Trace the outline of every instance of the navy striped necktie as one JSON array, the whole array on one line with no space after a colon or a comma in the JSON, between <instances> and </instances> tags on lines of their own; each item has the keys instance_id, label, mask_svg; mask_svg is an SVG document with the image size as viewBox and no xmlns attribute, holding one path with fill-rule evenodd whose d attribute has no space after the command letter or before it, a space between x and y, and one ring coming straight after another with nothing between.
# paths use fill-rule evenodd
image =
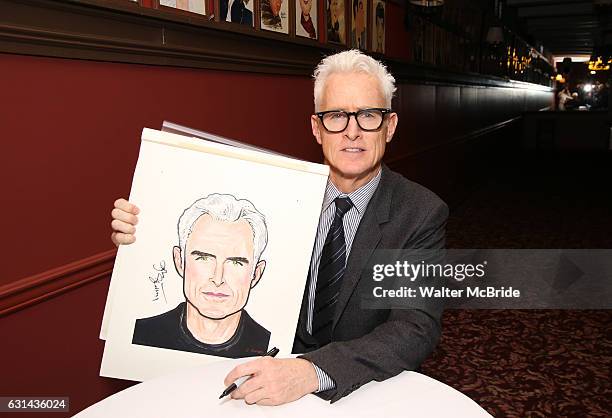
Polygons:
<instances>
[{"instance_id":1,"label":"navy striped necktie","mask_svg":"<svg viewBox=\"0 0 612 418\"><path fill-rule=\"evenodd\" d=\"M353 205L349 198L337 197L335 201L335 215L322 250L319 266L315 294L315 299L313 315L312 334L321 346L330 342L332 325L346 263L346 244L343 223L343 218Z\"/></svg>"}]
</instances>

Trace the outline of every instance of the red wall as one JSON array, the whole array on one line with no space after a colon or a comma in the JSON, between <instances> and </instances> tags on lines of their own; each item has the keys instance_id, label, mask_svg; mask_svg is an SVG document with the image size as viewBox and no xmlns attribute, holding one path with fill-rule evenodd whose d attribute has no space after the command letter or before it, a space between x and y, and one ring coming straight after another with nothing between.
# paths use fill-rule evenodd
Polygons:
<instances>
[{"instance_id":1,"label":"red wall","mask_svg":"<svg viewBox=\"0 0 612 418\"><path fill-rule=\"evenodd\" d=\"M109 213L116 196L127 196L139 146L142 127L160 128L164 119L271 148L284 153L314 160L320 159L320 151L310 132L309 116L312 111L312 83L308 78L273 76L30 57L0 54L0 123L3 147L3 162L0 166L0 176L3 180L1 229L5 235L3 258L13 262L3 264L0 285L109 249Z\"/></svg>"},{"instance_id":2,"label":"red wall","mask_svg":"<svg viewBox=\"0 0 612 418\"><path fill-rule=\"evenodd\" d=\"M0 319L0 334L2 338L0 353L0 396L27 396L70 397L70 414L58 413L50 414L56 418L62 418L70 416L101 399L132 385L132 382L98 377L104 343L98 338L108 281L101 280L58 297L22 310L15 314ZM5 416L43 418L44 413L9 413Z\"/></svg>"}]
</instances>

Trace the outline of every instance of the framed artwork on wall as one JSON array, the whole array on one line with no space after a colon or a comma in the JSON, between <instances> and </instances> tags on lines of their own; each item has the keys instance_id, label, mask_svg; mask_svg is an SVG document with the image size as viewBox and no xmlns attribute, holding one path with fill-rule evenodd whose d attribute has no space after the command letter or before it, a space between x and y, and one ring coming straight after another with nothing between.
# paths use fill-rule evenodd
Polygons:
<instances>
[{"instance_id":1,"label":"framed artwork on wall","mask_svg":"<svg viewBox=\"0 0 612 418\"><path fill-rule=\"evenodd\" d=\"M289 32L289 0L260 0L260 25L261 29L288 34Z\"/></svg>"},{"instance_id":2,"label":"framed artwork on wall","mask_svg":"<svg viewBox=\"0 0 612 418\"><path fill-rule=\"evenodd\" d=\"M327 41L334 43L346 44L346 21L345 17L346 15L345 0L326 0L326 19Z\"/></svg>"},{"instance_id":3,"label":"framed artwork on wall","mask_svg":"<svg viewBox=\"0 0 612 418\"><path fill-rule=\"evenodd\" d=\"M202 15L206 15L206 0L159 0L159 5L161 6L183 10L188 12L195 13Z\"/></svg>"},{"instance_id":4,"label":"framed artwork on wall","mask_svg":"<svg viewBox=\"0 0 612 418\"><path fill-rule=\"evenodd\" d=\"M241 24L252 27L254 27L254 0L219 0L219 20L224 21Z\"/></svg>"},{"instance_id":5,"label":"framed artwork on wall","mask_svg":"<svg viewBox=\"0 0 612 418\"><path fill-rule=\"evenodd\" d=\"M368 0L349 0L351 4L350 12L351 16L351 47L363 50L367 49L367 33L368 11Z\"/></svg>"},{"instance_id":6,"label":"framed artwork on wall","mask_svg":"<svg viewBox=\"0 0 612 418\"><path fill-rule=\"evenodd\" d=\"M385 0L373 0L372 5L372 51L380 53L385 53L385 24L386 20L385 9Z\"/></svg>"},{"instance_id":7,"label":"framed artwork on wall","mask_svg":"<svg viewBox=\"0 0 612 418\"><path fill-rule=\"evenodd\" d=\"M318 39L318 9L316 0L295 0L296 7L295 20L296 36L305 37L313 39Z\"/></svg>"}]
</instances>

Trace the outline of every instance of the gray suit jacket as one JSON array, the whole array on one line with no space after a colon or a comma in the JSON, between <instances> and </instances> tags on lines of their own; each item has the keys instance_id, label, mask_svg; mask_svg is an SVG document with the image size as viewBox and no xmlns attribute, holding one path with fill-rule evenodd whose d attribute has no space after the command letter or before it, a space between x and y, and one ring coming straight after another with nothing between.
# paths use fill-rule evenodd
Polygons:
<instances>
[{"instance_id":1,"label":"gray suit jacket","mask_svg":"<svg viewBox=\"0 0 612 418\"><path fill-rule=\"evenodd\" d=\"M431 191L390 170L384 164L380 183L371 200L357 230L345 272L332 331L332 342L322 347L306 332L307 295L304 296L293 352L304 353L301 357L310 360L327 373L335 382L337 388L317 394L322 398L335 402L371 380L381 381L396 375L405 370L416 370L436 345L440 335L441 304L434 302L422 309L361 309L361 299L362 293L371 291L372 270L363 271L374 249L430 249L445 248L445 228L448 211L447 205Z\"/></svg>"}]
</instances>

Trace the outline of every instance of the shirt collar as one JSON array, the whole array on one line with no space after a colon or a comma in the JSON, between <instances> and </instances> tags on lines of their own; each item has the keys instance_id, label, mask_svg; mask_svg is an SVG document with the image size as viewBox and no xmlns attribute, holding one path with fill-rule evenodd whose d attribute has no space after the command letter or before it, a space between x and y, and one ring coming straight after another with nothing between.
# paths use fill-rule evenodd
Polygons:
<instances>
[{"instance_id":1,"label":"shirt collar","mask_svg":"<svg viewBox=\"0 0 612 418\"><path fill-rule=\"evenodd\" d=\"M381 177L382 169L379 169L378 174L367 183L354 191L348 194L341 192L333 183L330 178L328 179L323 202L323 211L325 211L334 201L337 197L349 197L354 206L361 215L367 207L367 206L379 184Z\"/></svg>"}]
</instances>

